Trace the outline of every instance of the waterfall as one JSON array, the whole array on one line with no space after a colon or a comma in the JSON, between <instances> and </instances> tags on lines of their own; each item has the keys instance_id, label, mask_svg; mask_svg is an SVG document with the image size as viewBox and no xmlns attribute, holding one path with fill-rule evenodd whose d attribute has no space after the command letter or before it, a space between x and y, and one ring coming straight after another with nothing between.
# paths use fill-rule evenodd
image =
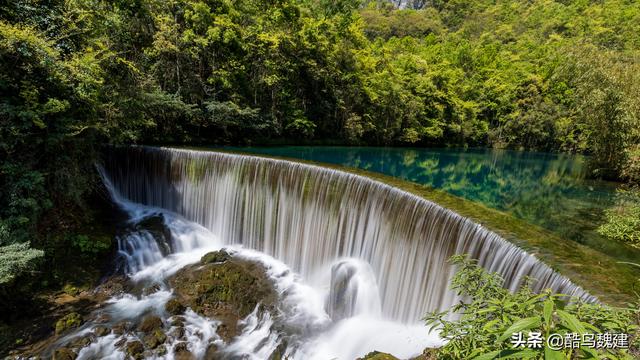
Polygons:
<instances>
[{"instance_id":1,"label":"waterfall","mask_svg":"<svg viewBox=\"0 0 640 360\"><path fill-rule=\"evenodd\" d=\"M355 259L347 259L339 262L332 267L331 274L330 290L327 307L327 312L334 321L361 315L378 317L381 312L381 307L378 289L376 279L368 263Z\"/></svg>"},{"instance_id":2,"label":"waterfall","mask_svg":"<svg viewBox=\"0 0 640 360\"><path fill-rule=\"evenodd\" d=\"M352 258L367 263L377 283L382 314L386 318L411 323L418 321L429 311L445 311L458 301L449 289L449 281L455 270L446 260L454 254L467 253L486 269L501 274L508 289L516 290L528 276L538 280L532 285L536 291L549 288L558 293L576 296L590 302L596 299L531 255L474 222L424 199L374 180L340 171L294 162L215 152L165 148L130 147L111 149L105 156L104 169L109 182L122 196L136 203L167 209L203 226L228 245L240 245L268 254L281 261L306 278L310 278L344 258Z\"/></svg>"}]
</instances>

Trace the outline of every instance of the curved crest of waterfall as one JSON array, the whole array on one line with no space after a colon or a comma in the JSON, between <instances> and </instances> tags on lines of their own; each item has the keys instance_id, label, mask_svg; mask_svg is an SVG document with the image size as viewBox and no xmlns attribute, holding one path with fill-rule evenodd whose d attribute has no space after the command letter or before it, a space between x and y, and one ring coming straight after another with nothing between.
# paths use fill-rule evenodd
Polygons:
<instances>
[{"instance_id":1,"label":"curved crest of waterfall","mask_svg":"<svg viewBox=\"0 0 640 360\"><path fill-rule=\"evenodd\" d=\"M107 178L120 195L134 202L169 210L203 226L228 245L238 244L270 255L286 264L305 278L311 279L341 259L353 258L366 263L377 283L383 317L408 323L417 322L426 312L446 310L458 300L447 287L454 270L446 261L451 255L467 253L486 269L502 275L508 288L515 291L527 277L535 278L534 291L550 288L554 291L592 301L596 299L531 255L474 222L424 199L368 178L330 169L288 161L214 152L164 148L133 147L114 149L107 154L104 166ZM346 286L358 286L345 277L347 270L356 271L352 264L342 269L336 269ZM352 297L358 293L357 288L345 294Z\"/></svg>"}]
</instances>

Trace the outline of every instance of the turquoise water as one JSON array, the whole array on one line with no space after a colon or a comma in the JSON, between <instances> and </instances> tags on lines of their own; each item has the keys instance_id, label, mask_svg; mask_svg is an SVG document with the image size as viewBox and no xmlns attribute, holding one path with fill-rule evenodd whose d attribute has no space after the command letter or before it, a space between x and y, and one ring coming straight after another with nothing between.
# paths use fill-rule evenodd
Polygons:
<instances>
[{"instance_id":1,"label":"turquoise water","mask_svg":"<svg viewBox=\"0 0 640 360\"><path fill-rule=\"evenodd\" d=\"M621 244L603 239L594 231L603 220L603 211L614 204L616 183L586 179L586 158L582 156L486 149L448 149L288 146L274 147L255 147L227 148L245 152L301 159L353 167L380 173L443 190L454 195L509 213L519 218L543 227L559 235L620 259L635 260L640 259L640 252Z\"/></svg>"}]
</instances>

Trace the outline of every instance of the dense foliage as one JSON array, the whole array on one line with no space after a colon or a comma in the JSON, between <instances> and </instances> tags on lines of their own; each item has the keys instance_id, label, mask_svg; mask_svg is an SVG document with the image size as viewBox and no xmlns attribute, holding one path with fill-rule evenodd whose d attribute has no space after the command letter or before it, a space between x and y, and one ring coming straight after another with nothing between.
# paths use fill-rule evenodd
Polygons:
<instances>
[{"instance_id":1,"label":"dense foliage","mask_svg":"<svg viewBox=\"0 0 640 360\"><path fill-rule=\"evenodd\" d=\"M450 260L459 268L452 280L452 288L463 300L449 311L459 313L459 318L452 320L447 317L448 313L431 313L424 319L436 329L442 338L447 339L448 343L437 352L439 359L480 359L484 360L506 358L529 359L563 359L596 358L631 359L638 355L638 336L640 313L638 308L620 309L594 304L589 304L578 301L568 304L566 296L554 295L549 292L534 294L527 283L513 294L503 288L503 279L495 273L489 273L462 255L457 255ZM543 339L548 339L550 334L559 334L563 339L575 337L571 334L578 334L578 342L575 348L571 346L556 350L543 344L539 347L514 346L511 335L521 332L527 334L532 332L541 334ZM606 349L588 346L583 340L583 334L605 334L630 334L628 349Z\"/></svg>"},{"instance_id":2,"label":"dense foliage","mask_svg":"<svg viewBox=\"0 0 640 360\"><path fill-rule=\"evenodd\" d=\"M193 143L312 142L381 145L429 145L486 146L592 153L595 175L637 179L640 70L640 3L623 0L601 2L537 0L412 1L238 0L14 0L0 5L0 208L1 246L30 242L32 246L66 254L67 247L94 254L107 248L88 246L86 234L76 234L87 216L85 201L97 182L93 166L99 145L107 143ZM398 10L394 3L411 8Z\"/></svg>"},{"instance_id":3,"label":"dense foliage","mask_svg":"<svg viewBox=\"0 0 640 360\"><path fill-rule=\"evenodd\" d=\"M615 206L606 211L606 221L598 228L598 232L602 235L610 239L623 242L635 247L640 248L640 190L633 188L632 189L620 190L618 192Z\"/></svg>"}]
</instances>

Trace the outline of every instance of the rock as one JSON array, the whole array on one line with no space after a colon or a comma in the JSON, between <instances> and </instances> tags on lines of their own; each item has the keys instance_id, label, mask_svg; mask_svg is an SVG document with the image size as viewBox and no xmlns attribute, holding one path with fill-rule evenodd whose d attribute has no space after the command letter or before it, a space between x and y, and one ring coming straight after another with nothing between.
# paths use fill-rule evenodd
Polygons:
<instances>
[{"instance_id":1,"label":"rock","mask_svg":"<svg viewBox=\"0 0 640 360\"><path fill-rule=\"evenodd\" d=\"M135 359L141 359L143 358L144 348L143 344L139 341L131 341L133 342L128 342L126 345L126 353L131 357Z\"/></svg>"},{"instance_id":2,"label":"rock","mask_svg":"<svg viewBox=\"0 0 640 360\"><path fill-rule=\"evenodd\" d=\"M115 296L129 291L132 287L128 280L125 276L111 276L94 290L94 296L101 302Z\"/></svg>"},{"instance_id":3,"label":"rock","mask_svg":"<svg viewBox=\"0 0 640 360\"><path fill-rule=\"evenodd\" d=\"M181 304L179 300L178 300L174 298L167 302L165 306L165 310L170 314L173 315L177 315L181 314L186 310L185 306Z\"/></svg>"},{"instance_id":4,"label":"rock","mask_svg":"<svg viewBox=\"0 0 640 360\"><path fill-rule=\"evenodd\" d=\"M359 360L397 360L399 359L387 353L377 352L379 351L374 351L369 353L362 358L356 359Z\"/></svg>"},{"instance_id":5,"label":"rock","mask_svg":"<svg viewBox=\"0 0 640 360\"><path fill-rule=\"evenodd\" d=\"M222 323L218 327L218 335L222 337L224 341L228 341L239 333L238 320L247 316L256 308L257 304L262 304L262 310L271 311L275 309L277 294L270 279L266 276L266 272L261 264L232 257L226 251L222 250L217 252L209 253L202 258L201 263L186 267L181 270L169 279L177 299L181 304L206 317L214 318Z\"/></svg>"},{"instance_id":6,"label":"rock","mask_svg":"<svg viewBox=\"0 0 640 360\"><path fill-rule=\"evenodd\" d=\"M107 314L99 314L94 321L95 323L102 324L108 323L111 319L111 316Z\"/></svg>"},{"instance_id":7,"label":"rock","mask_svg":"<svg viewBox=\"0 0 640 360\"><path fill-rule=\"evenodd\" d=\"M154 214L143 219L136 224L135 229L139 231L145 231L150 232L164 256L165 256L173 252L172 245L172 237L171 232L165 223L164 214Z\"/></svg>"},{"instance_id":8,"label":"rock","mask_svg":"<svg viewBox=\"0 0 640 360\"><path fill-rule=\"evenodd\" d=\"M167 354L167 349L165 345L160 345L156 350L156 354L159 356L163 356Z\"/></svg>"},{"instance_id":9,"label":"rock","mask_svg":"<svg viewBox=\"0 0 640 360\"><path fill-rule=\"evenodd\" d=\"M284 355L286 354L287 344L286 340L279 344L269 357L269 360L278 360L285 359L288 357Z\"/></svg>"},{"instance_id":10,"label":"rock","mask_svg":"<svg viewBox=\"0 0 640 360\"><path fill-rule=\"evenodd\" d=\"M128 331L132 329L132 323L123 320L113 325L112 329L113 333L117 335L121 335Z\"/></svg>"},{"instance_id":11,"label":"rock","mask_svg":"<svg viewBox=\"0 0 640 360\"><path fill-rule=\"evenodd\" d=\"M52 357L53 360L75 360L77 357L76 353L75 353L71 350L65 347L63 347L55 350Z\"/></svg>"},{"instance_id":12,"label":"rock","mask_svg":"<svg viewBox=\"0 0 640 360\"><path fill-rule=\"evenodd\" d=\"M139 325L137 330L148 334L153 332L158 329L162 328L163 324L162 320L157 316L153 315L147 315L142 321Z\"/></svg>"},{"instance_id":13,"label":"rock","mask_svg":"<svg viewBox=\"0 0 640 360\"><path fill-rule=\"evenodd\" d=\"M435 360L438 358L437 355L438 349L426 348L421 355L417 356L409 360Z\"/></svg>"},{"instance_id":14,"label":"rock","mask_svg":"<svg viewBox=\"0 0 640 360\"><path fill-rule=\"evenodd\" d=\"M203 264L221 263L226 261L230 259L232 257L231 256L225 249L221 249L221 250L213 252L208 253L203 256L200 261Z\"/></svg>"},{"instance_id":15,"label":"rock","mask_svg":"<svg viewBox=\"0 0 640 360\"><path fill-rule=\"evenodd\" d=\"M115 347L120 349L121 348L124 346L125 346L127 339L123 337L124 338L120 338L114 345Z\"/></svg>"},{"instance_id":16,"label":"rock","mask_svg":"<svg viewBox=\"0 0 640 360\"><path fill-rule=\"evenodd\" d=\"M157 292L161 289L160 285L157 283L143 289L142 294L146 296L153 294Z\"/></svg>"},{"instance_id":17,"label":"rock","mask_svg":"<svg viewBox=\"0 0 640 360\"><path fill-rule=\"evenodd\" d=\"M156 330L151 334L146 335L144 339L145 344L148 348L155 349L166 341L166 336L163 331L158 329L159 330Z\"/></svg>"},{"instance_id":18,"label":"rock","mask_svg":"<svg viewBox=\"0 0 640 360\"><path fill-rule=\"evenodd\" d=\"M97 326L94 330L94 334L99 337L102 337L107 335L110 334L111 330L105 326Z\"/></svg>"},{"instance_id":19,"label":"rock","mask_svg":"<svg viewBox=\"0 0 640 360\"><path fill-rule=\"evenodd\" d=\"M65 284L62 289L62 291L74 297L78 296L80 293L80 289L77 287L73 285L69 284Z\"/></svg>"},{"instance_id":20,"label":"rock","mask_svg":"<svg viewBox=\"0 0 640 360\"><path fill-rule=\"evenodd\" d=\"M180 327L184 327L184 317L180 316L175 316L171 321L171 325L174 326Z\"/></svg>"},{"instance_id":21,"label":"rock","mask_svg":"<svg viewBox=\"0 0 640 360\"><path fill-rule=\"evenodd\" d=\"M184 327L183 327L179 326L181 327L176 327L171 331L170 335L175 339L183 339L185 335L185 331Z\"/></svg>"},{"instance_id":22,"label":"rock","mask_svg":"<svg viewBox=\"0 0 640 360\"><path fill-rule=\"evenodd\" d=\"M83 321L81 317L78 313L73 312L66 315L57 321L55 325L55 335L59 335L66 331L70 329L79 327Z\"/></svg>"},{"instance_id":23,"label":"rock","mask_svg":"<svg viewBox=\"0 0 640 360\"><path fill-rule=\"evenodd\" d=\"M207 348L203 359L206 360L216 360L222 358L217 354L218 350L218 346L216 344L212 343L210 344L209 344Z\"/></svg>"},{"instance_id":24,"label":"rock","mask_svg":"<svg viewBox=\"0 0 640 360\"><path fill-rule=\"evenodd\" d=\"M195 360L195 356L188 349L188 344L185 342L181 342L177 344L176 344L174 348L174 359L177 360Z\"/></svg>"},{"instance_id":25,"label":"rock","mask_svg":"<svg viewBox=\"0 0 640 360\"><path fill-rule=\"evenodd\" d=\"M91 334L90 334L72 340L67 346L75 350L79 350L91 344L95 339L95 337Z\"/></svg>"}]
</instances>

